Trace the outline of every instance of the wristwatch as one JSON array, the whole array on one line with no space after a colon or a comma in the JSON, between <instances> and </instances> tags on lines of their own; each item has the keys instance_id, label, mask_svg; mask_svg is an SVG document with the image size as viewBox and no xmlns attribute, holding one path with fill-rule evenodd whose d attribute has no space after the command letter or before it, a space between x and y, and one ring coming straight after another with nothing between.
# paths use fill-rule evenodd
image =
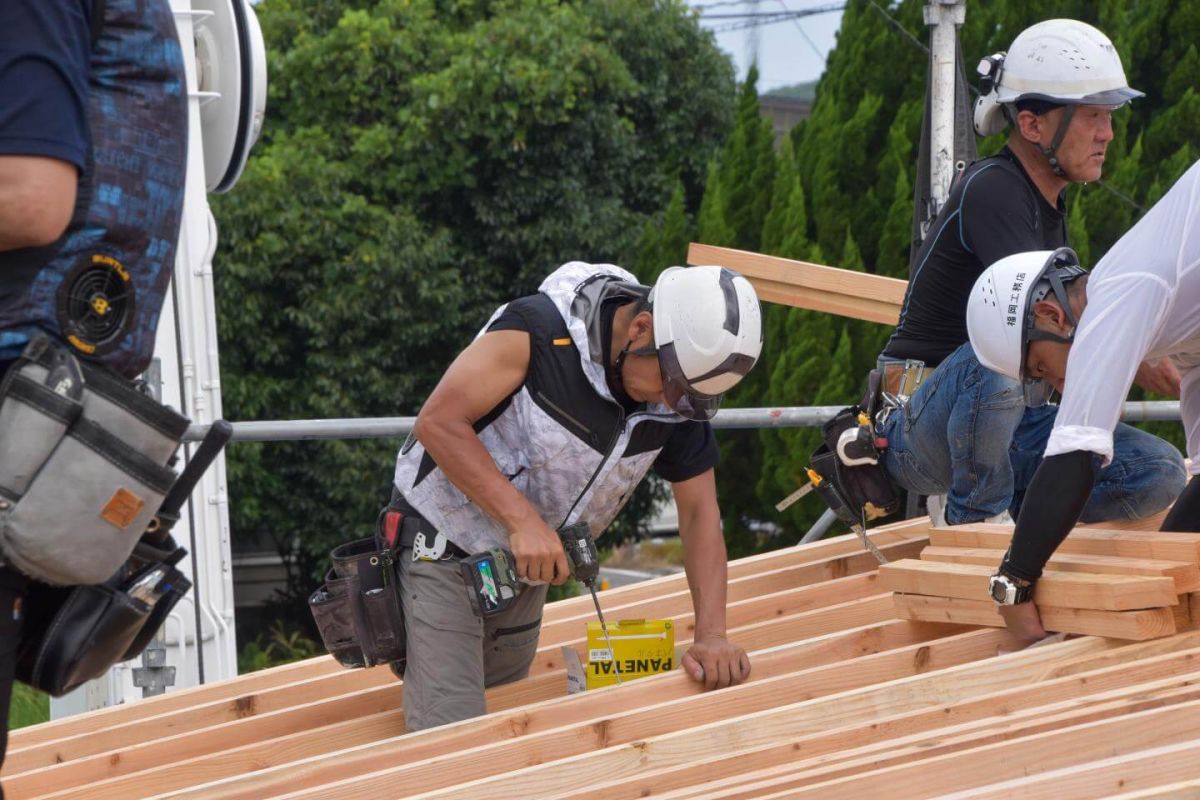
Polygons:
<instances>
[{"instance_id":1,"label":"wristwatch","mask_svg":"<svg viewBox=\"0 0 1200 800\"><path fill-rule=\"evenodd\" d=\"M1022 604L1031 600L1034 589L1034 582L1012 577L1002 572L998 572L990 578L989 587L989 592L992 598L998 605L1007 606Z\"/></svg>"}]
</instances>

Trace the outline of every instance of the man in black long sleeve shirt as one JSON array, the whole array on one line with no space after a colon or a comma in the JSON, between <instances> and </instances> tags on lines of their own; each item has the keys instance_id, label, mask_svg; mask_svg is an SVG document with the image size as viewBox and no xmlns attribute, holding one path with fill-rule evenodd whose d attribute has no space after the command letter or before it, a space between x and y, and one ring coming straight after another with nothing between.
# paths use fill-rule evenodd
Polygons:
<instances>
[{"instance_id":1,"label":"man in black long sleeve shirt","mask_svg":"<svg viewBox=\"0 0 1200 800\"><path fill-rule=\"evenodd\" d=\"M903 408L886 416L878 432L890 442L883 462L892 478L907 490L929 495L946 494L945 522L953 524L1002 519L1019 512L1022 496L1040 462L1057 408L1028 398L1023 384L983 368L967 340L964 310L976 279L988 265L1012 253L1055 249L1068 243L1064 192L1069 183L1096 181L1101 175L1106 148L1113 137L1111 115L1116 107L1141 94L1129 88L1112 43L1092 26L1069 20L1053 20L1033 26L1017 37L1006 59L1001 55L976 113L976 127L986 135L1013 124L1007 145L996 155L975 163L958 179L916 258L899 325L881 355L881 363L920 360L934 370ZM1082 515L1085 521L1149 516L1169 504L1183 487L1185 476L1181 455L1169 443L1122 424L1116 429L1114 463L1100 474ZM1138 383L1159 393L1178 395L1178 373L1165 360L1141 369ZM1076 63L1089 63L1089 82L1079 81ZM1070 42L1074 53L1067 54L1061 43Z\"/></svg>"}]
</instances>

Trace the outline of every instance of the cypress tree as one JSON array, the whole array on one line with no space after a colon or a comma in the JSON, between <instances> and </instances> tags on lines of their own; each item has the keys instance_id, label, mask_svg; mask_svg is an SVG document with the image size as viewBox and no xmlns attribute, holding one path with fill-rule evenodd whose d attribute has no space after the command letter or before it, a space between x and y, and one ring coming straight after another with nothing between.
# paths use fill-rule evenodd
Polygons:
<instances>
[{"instance_id":1,"label":"cypress tree","mask_svg":"<svg viewBox=\"0 0 1200 800\"><path fill-rule=\"evenodd\" d=\"M660 218L647 221L639 245L635 271L641 281L651 284L666 267L685 264L691 233L684 206L684 189L681 181L677 181L668 206Z\"/></svg>"},{"instance_id":2,"label":"cypress tree","mask_svg":"<svg viewBox=\"0 0 1200 800\"><path fill-rule=\"evenodd\" d=\"M735 234L726 217L725 193L717 161L712 161L709 166L704 193L697 219L697 239L703 243L719 246L733 246Z\"/></svg>"}]
</instances>

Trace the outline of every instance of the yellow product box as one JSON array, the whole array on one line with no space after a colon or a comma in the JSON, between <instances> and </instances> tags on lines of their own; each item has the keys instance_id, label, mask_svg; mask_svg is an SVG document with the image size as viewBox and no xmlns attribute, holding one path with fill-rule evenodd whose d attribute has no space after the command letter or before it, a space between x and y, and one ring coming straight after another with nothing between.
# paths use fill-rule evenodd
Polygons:
<instances>
[{"instance_id":1,"label":"yellow product box","mask_svg":"<svg viewBox=\"0 0 1200 800\"><path fill-rule=\"evenodd\" d=\"M669 620L628 619L608 624L608 630L622 682L673 670L675 662L674 627ZM592 689L615 684L617 678L602 626L598 621L588 622L587 638L588 660L586 674L586 689Z\"/></svg>"}]
</instances>

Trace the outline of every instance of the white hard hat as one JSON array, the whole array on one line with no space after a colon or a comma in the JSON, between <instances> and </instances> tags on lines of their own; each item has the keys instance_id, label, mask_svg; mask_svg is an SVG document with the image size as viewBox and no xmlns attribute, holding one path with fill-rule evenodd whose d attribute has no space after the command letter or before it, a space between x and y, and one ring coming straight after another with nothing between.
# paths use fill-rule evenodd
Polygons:
<instances>
[{"instance_id":1,"label":"white hard hat","mask_svg":"<svg viewBox=\"0 0 1200 800\"><path fill-rule=\"evenodd\" d=\"M1052 19L1031 26L1018 35L1007 53L998 53L981 61L979 71L984 76L983 89L975 107L974 121L977 132L985 137L1003 130L1009 122L1003 107L1021 100L1036 99L1064 105L1095 105L1118 106L1145 94L1129 87L1119 55L1109 38L1095 27L1076 20Z\"/></svg>"},{"instance_id":2,"label":"white hard hat","mask_svg":"<svg viewBox=\"0 0 1200 800\"><path fill-rule=\"evenodd\" d=\"M728 269L716 266L670 267L660 275L648 297L653 318L653 333L667 404L683 416L698 420L710 419L719 406L723 394L734 387L756 363L762 349L762 327L760 306L754 289L746 278Z\"/></svg>"},{"instance_id":3,"label":"white hard hat","mask_svg":"<svg viewBox=\"0 0 1200 800\"><path fill-rule=\"evenodd\" d=\"M1032 310L1035 303L1053 293L1071 322L1077 323L1068 301L1065 284L1086 273L1079 265L1078 257L1072 249L1064 247L1056 250L1022 252L1000 259L985 270L977 280L968 299L966 319L970 341L979 362L987 368L1016 380L1023 380L1029 341L1041 339L1069 343L1072 337L1063 337L1035 329Z\"/></svg>"}]
</instances>

